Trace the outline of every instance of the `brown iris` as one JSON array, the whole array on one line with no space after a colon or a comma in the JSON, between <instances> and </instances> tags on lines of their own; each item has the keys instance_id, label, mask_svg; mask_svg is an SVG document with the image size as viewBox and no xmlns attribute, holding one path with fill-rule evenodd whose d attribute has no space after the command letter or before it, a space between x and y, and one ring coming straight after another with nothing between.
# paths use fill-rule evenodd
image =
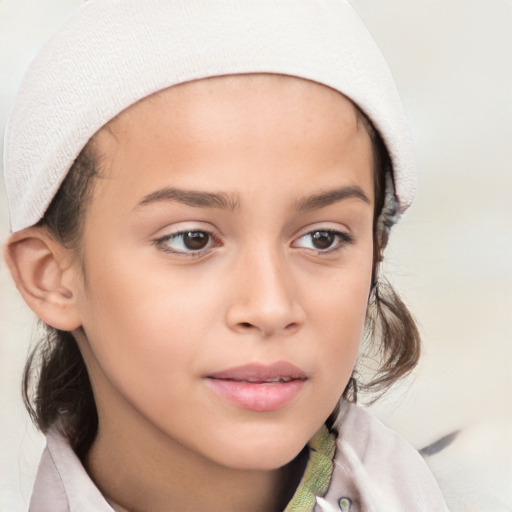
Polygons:
<instances>
[{"instance_id":1,"label":"brown iris","mask_svg":"<svg viewBox=\"0 0 512 512\"><path fill-rule=\"evenodd\" d=\"M331 232L327 231L316 231L311 236L312 242L315 248L321 250L327 249L331 247L335 240L335 234Z\"/></svg>"},{"instance_id":2,"label":"brown iris","mask_svg":"<svg viewBox=\"0 0 512 512\"><path fill-rule=\"evenodd\" d=\"M209 234L201 231L191 231L183 234L183 243L187 249L192 250L199 250L204 249L207 245L209 241Z\"/></svg>"}]
</instances>

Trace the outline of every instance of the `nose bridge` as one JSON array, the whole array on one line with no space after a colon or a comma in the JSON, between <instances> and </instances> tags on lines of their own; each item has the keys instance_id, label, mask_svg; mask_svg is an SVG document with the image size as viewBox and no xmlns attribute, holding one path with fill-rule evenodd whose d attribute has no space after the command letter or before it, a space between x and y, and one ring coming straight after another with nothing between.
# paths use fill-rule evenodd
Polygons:
<instances>
[{"instance_id":1,"label":"nose bridge","mask_svg":"<svg viewBox=\"0 0 512 512\"><path fill-rule=\"evenodd\" d=\"M297 300L293 273L285 255L278 249L262 242L243 252L240 256L234 278L234 291L228 315L230 326L239 330L258 330L265 336L269 336L279 331L290 332L298 327L303 322L303 314Z\"/></svg>"}]
</instances>

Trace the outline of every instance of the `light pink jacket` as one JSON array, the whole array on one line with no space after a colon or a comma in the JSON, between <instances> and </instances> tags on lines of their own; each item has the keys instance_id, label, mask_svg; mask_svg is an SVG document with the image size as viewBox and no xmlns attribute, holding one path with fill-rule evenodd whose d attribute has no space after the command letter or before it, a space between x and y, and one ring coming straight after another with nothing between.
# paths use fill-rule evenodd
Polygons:
<instances>
[{"instance_id":1,"label":"light pink jacket","mask_svg":"<svg viewBox=\"0 0 512 512\"><path fill-rule=\"evenodd\" d=\"M343 407L337 425L340 435L335 439L324 429L309 443L310 455L308 465L293 499L285 510L308 512L449 512L438 486L426 464L419 454L400 436L386 427L372 415L358 406L346 403ZM114 512L111 507L94 484L64 437L53 429L47 436L47 446L42 456L29 508L29 512Z\"/></svg>"}]
</instances>

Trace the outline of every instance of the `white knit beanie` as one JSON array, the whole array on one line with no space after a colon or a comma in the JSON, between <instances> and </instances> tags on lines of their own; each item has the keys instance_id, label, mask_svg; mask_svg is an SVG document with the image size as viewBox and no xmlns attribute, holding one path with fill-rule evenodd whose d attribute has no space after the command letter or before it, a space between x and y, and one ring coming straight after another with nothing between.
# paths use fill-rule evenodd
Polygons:
<instances>
[{"instance_id":1,"label":"white knit beanie","mask_svg":"<svg viewBox=\"0 0 512 512\"><path fill-rule=\"evenodd\" d=\"M106 123L129 106L152 93L182 82L220 75L261 72L291 75L319 82L339 91L351 99L368 116L383 138L391 157L393 169L395 207L400 214L411 204L415 191L415 169L410 138L399 96L389 69L378 47L347 0L88 0L46 45L30 66L16 99L6 130L4 153L4 169L10 212L11 230L15 232L39 222L75 159L91 137Z\"/></svg>"}]
</instances>

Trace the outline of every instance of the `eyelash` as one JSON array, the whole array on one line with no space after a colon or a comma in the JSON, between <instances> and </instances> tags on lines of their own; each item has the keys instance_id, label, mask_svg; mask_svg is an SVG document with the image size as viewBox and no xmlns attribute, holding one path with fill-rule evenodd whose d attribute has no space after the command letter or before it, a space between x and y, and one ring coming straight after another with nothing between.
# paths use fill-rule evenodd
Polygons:
<instances>
[{"instance_id":1,"label":"eyelash","mask_svg":"<svg viewBox=\"0 0 512 512\"><path fill-rule=\"evenodd\" d=\"M158 248L166 253L175 254L185 257L197 258L207 255L215 245L221 245L220 241L213 232L203 229L191 230L184 230L161 237L153 241ZM354 237L347 232L331 229L316 229L308 232L295 239L294 243L309 236L311 240L315 234L323 233L336 237L337 242L334 247L330 246L325 249L306 248L304 249L314 251L318 254L333 254L343 249L348 244L354 243ZM207 247L195 250L191 249L185 250L180 250L172 249L168 244L169 241L178 239L186 235L198 234L200 233L208 237Z\"/></svg>"},{"instance_id":2,"label":"eyelash","mask_svg":"<svg viewBox=\"0 0 512 512\"><path fill-rule=\"evenodd\" d=\"M337 242L336 242L335 246L330 246L324 250L313 248L308 248L306 249L314 251L318 254L332 254L337 252L343 249L347 244L351 244L355 241L353 236L346 232L333 229L316 229L307 232L302 235L293 242L295 242L309 236L311 240L315 234L319 234L321 233L336 237Z\"/></svg>"},{"instance_id":3,"label":"eyelash","mask_svg":"<svg viewBox=\"0 0 512 512\"><path fill-rule=\"evenodd\" d=\"M206 255L211 251L212 240L214 244L221 245L221 243L212 231L204 229L187 229L189 230L184 230L164 236L154 240L154 244L160 249L166 253L175 254L186 257L197 258ZM186 250L176 250L171 248L168 244L169 241L177 239L186 235L197 234L202 233L208 237L207 248L195 250L190 249Z\"/></svg>"}]
</instances>

